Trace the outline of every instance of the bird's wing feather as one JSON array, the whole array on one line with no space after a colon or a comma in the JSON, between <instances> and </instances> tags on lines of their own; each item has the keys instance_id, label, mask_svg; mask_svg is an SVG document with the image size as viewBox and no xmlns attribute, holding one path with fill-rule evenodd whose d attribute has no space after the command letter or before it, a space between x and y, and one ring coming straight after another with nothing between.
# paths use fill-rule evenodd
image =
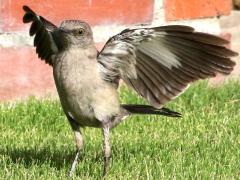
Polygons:
<instances>
[{"instance_id":1,"label":"bird's wing feather","mask_svg":"<svg viewBox=\"0 0 240 180\"><path fill-rule=\"evenodd\" d=\"M187 88L189 83L193 82L199 79L203 79L216 76L217 73L228 74L232 71L235 64L230 58L238 54L224 47L229 42L217 36L204 33L195 32L193 28L187 26L173 25L152 28L136 29L131 30L127 29L114 37L110 38L102 50L98 55L98 60L101 73L104 80L112 82L118 82L118 79L122 79L139 94L150 102L150 104L156 107L160 107L181 93Z\"/></svg>"},{"instance_id":2,"label":"bird's wing feather","mask_svg":"<svg viewBox=\"0 0 240 180\"><path fill-rule=\"evenodd\" d=\"M36 51L38 55L41 59L44 59L46 63L52 65L52 55L58 53L60 45L56 38L58 27L53 24L47 20L40 16L39 16L34 12L27 6L23 6L23 10L25 11L25 15L23 17L23 22L26 23L32 23L29 32L30 36L34 36L35 34L34 41L34 46L36 47Z\"/></svg>"}]
</instances>

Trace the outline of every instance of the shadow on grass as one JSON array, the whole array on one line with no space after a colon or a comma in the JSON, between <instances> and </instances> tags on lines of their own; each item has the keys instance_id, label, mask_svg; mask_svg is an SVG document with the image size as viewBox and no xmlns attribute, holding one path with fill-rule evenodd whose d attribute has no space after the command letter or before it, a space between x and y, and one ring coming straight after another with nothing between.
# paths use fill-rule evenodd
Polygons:
<instances>
[{"instance_id":1,"label":"shadow on grass","mask_svg":"<svg viewBox=\"0 0 240 180\"><path fill-rule=\"evenodd\" d=\"M43 165L45 166L49 166L54 168L58 171L62 171L62 170L66 171L66 175L67 175L75 156L75 151L70 151L59 150L61 151L56 150L54 151L46 148L44 149L39 149L31 148L33 149L17 148L7 147L4 149L0 147L0 155L6 156L8 160L7 163L10 164L22 165L27 169L29 169L34 166L39 167ZM76 171L76 175L79 176L89 176L89 172L93 172L98 166L99 168L99 164L102 164L103 160L102 152L100 151L96 154L92 156L89 157L83 150L81 154L80 153L79 166L81 163L86 164L83 166L88 166L88 171L83 170L85 169L80 169ZM101 168L100 168L96 171L101 172Z\"/></svg>"},{"instance_id":2,"label":"shadow on grass","mask_svg":"<svg viewBox=\"0 0 240 180\"><path fill-rule=\"evenodd\" d=\"M30 148L16 148L9 146L4 148L0 147L0 155L7 157L5 163L14 166L23 166L27 169L30 169L35 166L35 167L48 166L53 168L59 171L66 171L66 176L68 173L68 171L72 163L75 156L75 151L53 150L48 149L48 146L42 149ZM97 153L93 154L85 152L83 152L88 150L83 150L80 156L79 163L79 168L76 172L75 176L84 176L89 177L87 176L93 175L93 177L97 176L102 175L103 165L103 155L101 150L97 150ZM112 150L111 164L114 164L115 161L123 161L127 163L130 157L132 158L136 156L140 151L133 149L128 150L128 148L119 149L113 145ZM124 153L121 157L120 153ZM91 174L92 171L95 174ZM120 152L123 150L124 152Z\"/></svg>"},{"instance_id":3,"label":"shadow on grass","mask_svg":"<svg viewBox=\"0 0 240 180\"><path fill-rule=\"evenodd\" d=\"M43 149L39 150L33 149L23 149L15 148L17 149L10 148L6 148L8 149L0 149L0 154L7 156L11 159L10 163L21 164L25 166L23 167L29 168L34 165L44 165L42 164L50 165L50 167L54 167L58 170L59 170L65 167L70 167L75 155L75 151L69 152L65 151L51 151L48 149ZM83 153L81 157L80 158L80 162L84 156L84 154Z\"/></svg>"}]
</instances>

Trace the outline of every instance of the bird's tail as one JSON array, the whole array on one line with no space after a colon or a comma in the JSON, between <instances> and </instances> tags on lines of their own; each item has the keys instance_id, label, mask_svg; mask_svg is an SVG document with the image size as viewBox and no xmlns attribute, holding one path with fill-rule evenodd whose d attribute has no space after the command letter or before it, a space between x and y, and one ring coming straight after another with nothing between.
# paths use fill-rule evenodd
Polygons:
<instances>
[{"instance_id":1,"label":"bird's tail","mask_svg":"<svg viewBox=\"0 0 240 180\"><path fill-rule=\"evenodd\" d=\"M175 112L169 109L165 108L158 109L148 105L137 105L123 104L122 107L132 114L151 114L162 115L172 117L181 117L181 114L177 112Z\"/></svg>"}]
</instances>

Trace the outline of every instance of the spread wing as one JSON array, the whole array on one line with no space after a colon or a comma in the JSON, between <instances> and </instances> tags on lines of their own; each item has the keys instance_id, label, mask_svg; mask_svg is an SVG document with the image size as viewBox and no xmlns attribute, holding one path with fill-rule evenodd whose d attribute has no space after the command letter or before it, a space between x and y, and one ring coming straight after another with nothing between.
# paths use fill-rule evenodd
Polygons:
<instances>
[{"instance_id":1,"label":"spread wing","mask_svg":"<svg viewBox=\"0 0 240 180\"><path fill-rule=\"evenodd\" d=\"M149 101L151 105L159 108L175 97L177 96L187 88L189 83L193 82L199 79L203 79L216 76L217 73L228 74L232 71L235 64L230 58L238 54L224 47L229 42L217 36L204 33L195 32L193 28L187 26L173 25L171 26L166 26L151 28L135 29L131 30L127 29L114 37L110 38L98 56L98 60L101 73L104 80L112 82L118 82L119 79L123 79L127 85L131 86L137 93Z\"/></svg>"},{"instance_id":2,"label":"spread wing","mask_svg":"<svg viewBox=\"0 0 240 180\"><path fill-rule=\"evenodd\" d=\"M35 34L34 41L34 46L36 47L36 51L38 55L41 59L44 59L46 63L52 65L52 61L51 57L58 52L60 47L60 43L57 40L57 33L58 27L57 27L53 24L47 20L40 16L39 16L28 7L27 6L23 6L23 10L25 11L25 15L23 17L23 22L26 23L32 23L29 32L30 36L34 36Z\"/></svg>"}]
</instances>

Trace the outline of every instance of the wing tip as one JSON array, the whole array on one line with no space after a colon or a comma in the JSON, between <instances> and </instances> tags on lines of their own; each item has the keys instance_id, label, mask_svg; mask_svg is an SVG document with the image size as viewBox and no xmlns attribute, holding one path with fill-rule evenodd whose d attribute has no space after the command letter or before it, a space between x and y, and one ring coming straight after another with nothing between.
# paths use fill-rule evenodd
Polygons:
<instances>
[{"instance_id":1,"label":"wing tip","mask_svg":"<svg viewBox=\"0 0 240 180\"><path fill-rule=\"evenodd\" d=\"M36 14L28 7L30 6L24 5L22 7L25 12Z\"/></svg>"},{"instance_id":2,"label":"wing tip","mask_svg":"<svg viewBox=\"0 0 240 180\"><path fill-rule=\"evenodd\" d=\"M236 57L239 56L239 53L235 51L231 50L232 52L232 57ZM236 64L235 61L234 63Z\"/></svg>"},{"instance_id":3,"label":"wing tip","mask_svg":"<svg viewBox=\"0 0 240 180\"><path fill-rule=\"evenodd\" d=\"M29 8L29 7L25 5L22 7L25 12L24 16L23 17L23 23L28 23L34 21L35 16L36 18L36 13Z\"/></svg>"}]
</instances>

